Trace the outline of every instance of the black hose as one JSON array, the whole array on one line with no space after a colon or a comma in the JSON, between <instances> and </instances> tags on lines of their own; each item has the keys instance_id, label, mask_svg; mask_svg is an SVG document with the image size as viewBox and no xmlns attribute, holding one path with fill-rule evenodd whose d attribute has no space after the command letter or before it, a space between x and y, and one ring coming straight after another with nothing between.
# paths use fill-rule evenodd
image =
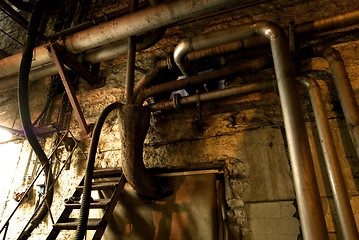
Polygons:
<instances>
[{"instance_id":1,"label":"black hose","mask_svg":"<svg viewBox=\"0 0 359 240\"><path fill-rule=\"evenodd\" d=\"M97 149L102 128L105 121L107 117L113 110L118 109L123 106L121 103L116 102L106 107L100 115L98 121L97 121L93 131L89 153L85 175L84 184L84 188L82 197L82 201L80 210L79 223L76 233L75 240L82 240L86 232L89 212L89 209L91 198L92 182L94 166Z\"/></svg>"},{"instance_id":2,"label":"black hose","mask_svg":"<svg viewBox=\"0 0 359 240\"><path fill-rule=\"evenodd\" d=\"M43 166L47 166L44 169L45 176L47 177L46 190L53 184L53 177L49 166L47 157L37 139L32 127L29 107L28 94L28 90L29 74L31 66L33 50L38 32L38 27L41 20L43 10L45 6L45 0L40 0L35 3L33 12L30 21L27 34L27 39L25 44L25 48L20 65L18 87L18 98L21 122L26 136L29 142L40 161ZM20 235L18 239L28 239L32 231L36 228L46 215L48 211L47 206L51 206L53 194L53 190L48 191L47 204L43 204L37 215L33 219L25 231Z\"/></svg>"}]
</instances>

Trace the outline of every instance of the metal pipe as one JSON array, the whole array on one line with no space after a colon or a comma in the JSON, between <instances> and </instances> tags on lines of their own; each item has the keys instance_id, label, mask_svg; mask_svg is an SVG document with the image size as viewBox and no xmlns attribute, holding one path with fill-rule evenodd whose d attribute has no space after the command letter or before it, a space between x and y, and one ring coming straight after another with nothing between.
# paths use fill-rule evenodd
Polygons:
<instances>
[{"instance_id":1,"label":"metal pipe","mask_svg":"<svg viewBox=\"0 0 359 240\"><path fill-rule=\"evenodd\" d=\"M71 34L75 34L75 33L86 29L99 24L106 21L112 20L115 18L117 18L127 14L130 13L130 8L125 8L127 9L120 10L116 12L108 14L109 15L105 14L103 16L86 21L70 28L65 29L48 36L49 40L56 40L56 39L65 37ZM149 6L149 2L143 2L139 3L139 8L144 8Z\"/></svg>"},{"instance_id":2,"label":"metal pipe","mask_svg":"<svg viewBox=\"0 0 359 240\"><path fill-rule=\"evenodd\" d=\"M337 155L334 141L331 133L324 102L323 101L319 85L316 81L307 77L300 77L299 82L307 88L310 98L318 131L326 167L335 203L340 224L344 237L344 239L349 240L359 239L358 231L356 225L348 194Z\"/></svg>"},{"instance_id":3,"label":"metal pipe","mask_svg":"<svg viewBox=\"0 0 359 240\"><path fill-rule=\"evenodd\" d=\"M144 9L135 13L131 14L106 22L69 36L64 41L64 45L70 53L77 53L86 51L127 38L128 37L168 25L169 24L227 7L232 4L240 0L201 0L196 2L183 0L176 0L170 2L161 4L157 6ZM18 54L11 57L0 60L0 78L13 75L18 72L22 54ZM32 63L32 67L34 67L49 63L52 59L47 50L46 46L38 46L34 51L35 58Z\"/></svg>"},{"instance_id":4,"label":"metal pipe","mask_svg":"<svg viewBox=\"0 0 359 240\"><path fill-rule=\"evenodd\" d=\"M273 66L272 58L269 57L265 58L261 58L242 63L244 64L226 67L222 69L216 70L212 72L207 72L199 75L191 76L186 78L171 82L161 84L153 86L139 90L139 93L136 97L135 104L142 104L148 97L161 95L161 94L185 88L186 87L192 86L211 81L218 80L222 79L229 76L240 73L249 73L253 71L257 71L264 68Z\"/></svg>"},{"instance_id":5,"label":"metal pipe","mask_svg":"<svg viewBox=\"0 0 359 240\"><path fill-rule=\"evenodd\" d=\"M135 86L134 93L135 98L139 93L139 92L145 88L159 76L161 72L162 72L167 69L169 70L173 70L173 60L172 55L168 55L167 57L161 60L156 63L156 67L147 72L147 74L138 81Z\"/></svg>"},{"instance_id":6,"label":"metal pipe","mask_svg":"<svg viewBox=\"0 0 359 240\"><path fill-rule=\"evenodd\" d=\"M121 41L121 42L93 50L89 51L84 54L83 60L87 63L91 64L105 61L113 59L126 54L128 50L128 41ZM144 34L137 37L136 46L136 51L140 51L148 48L152 46L160 40L165 32L167 28L161 28L154 30Z\"/></svg>"},{"instance_id":7,"label":"metal pipe","mask_svg":"<svg viewBox=\"0 0 359 240\"><path fill-rule=\"evenodd\" d=\"M125 91L126 97L126 104L129 104L133 102L134 85L135 73L135 69L136 49L136 42L137 38L136 35L134 35L129 37L128 42L127 64L126 73ZM137 4L138 4L137 0L131 0L130 9L131 9L131 13L133 13L137 11Z\"/></svg>"},{"instance_id":8,"label":"metal pipe","mask_svg":"<svg viewBox=\"0 0 359 240\"><path fill-rule=\"evenodd\" d=\"M172 100L163 101L158 103L153 104L149 106L152 112L153 111L166 110L174 108L176 109L183 105L191 104L193 103L209 101L216 100L228 97L260 91L268 89L273 88L275 83L274 81L267 81L269 82L258 83L254 83L243 86L230 88L226 89L207 92L196 95L192 95L187 97L181 98L174 97Z\"/></svg>"},{"instance_id":9,"label":"metal pipe","mask_svg":"<svg viewBox=\"0 0 359 240\"><path fill-rule=\"evenodd\" d=\"M295 25L295 33L298 35L308 34L309 29L313 29L313 31L325 31L332 30L338 27L344 27L359 23L359 11L354 11L331 17ZM15 79L10 76L17 74L20 64L21 54L17 54L0 60L0 82L11 82L10 80ZM120 55L128 50L121 43L117 46L112 46L108 48L102 48L89 53L88 60L85 60L90 62L88 63L95 63L120 56L119 55L115 56L110 54L114 49L118 49ZM32 67L35 67L48 64L52 61L50 56L47 50L47 46L40 46L35 49L34 54L35 57L32 63ZM259 38L254 41L252 40L244 40L235 44L231 44L227 49L228 52L247 48L260 46L267 42L265 38ZM40 76L50 76L56 74L56 72L45 70L42 73L40 69L36 71L40 74L33 78L34 81L40 79ZM181 4L176 2L170 2L174 6L168 9L174 9ZM206 11L212 11L216 8L211 3ZM223 1L223 7L235 1ZM121 21L126 22L127 16L123 16ZM118 40L128 37L127 33L124 37L117 39ZM125 24L123 29L127 29L128 24ZM136 23L140 23L140 19L136 19ZM204 10L197 13L201 15ZM191 60L191 54L188 55L189 59ZM146 14L149 14L149 10L146 10ZM181 15L181 19L187 17ZM189 11L188 8L181 8ZM103 26L103 24L96 26L98 27ZM160 8L157 8L157 12L159 12ZM95 32L94 37L98 36ZM140 10L137 14L142 13ZM106 52L105 57L102 55ZM195 13L191 11L191 15ZM171 20L171 22L175 22L175 20ZM151 18L151 17L152 16L145 16Z\"/></svg>"},{"instance_id":10,"label":"metal pipe","mask_svg":"<svg viewBox=\"0 0 359 240\"><path fill-rule=\"evenodd\" d=\"M345 27L357 24L359 23L359 10L354 10L356 11L353 11L331 17L311 21L295 25L294 29L295 33L296 34L304 36L308 34L312 34L325 32L331 30Z\"/></svg>"},{"instance_id":11,"label":"metal pipe","mask_svg":"<svg viewBox=\"0 0 359 240\"><path fill-rule=\"evenodd\" d=\"M65 45L68 51L72 53L76 53L81 52L101 46L144 32L186 19L207 13L211 11L229 6L231 4L238 2L238 0L206 0L196 1L176 0L178 1L173 1L139 11L123 17L101 24L67 37L65 40ZM99 31L102 34L99 36Z\"/></svg>"},{"instance_id":12,"label":"metal pipe","mask_svg":"<svg viewBox=\"0 0 359 240\"><path fill-rule=\"evenodd\" d=\"M253 48L265 45L267 42L264 37L258 37L251 39L244 39L242 40L224 44L221 45L219 44L214 45L214 47L194 52L194 50L190 44L191 40L189 39L185 40L181 45L178 45L178 48L186 48L181 51L182 55L177 57L178 59L177 61L181 66L181 70L184 74L191 69L184 70L185 66L182 66L185 62L186 58L184 57L187 55L188 60L196 60L217 54L229 53L245 49ZM307 36L310 34L320 33L332 30L357 24L359 23L359 10L348 12L349 13L340 14L335 16L307 22L295 25L294 27L294 31L297 36Z\"/></svg>"},{"instance_id":13,"label":"metal pipe","mask_svg":"<svg viewBox=\"0 0 359 240\"><path fill-rule=\"evenodd\" d=\"M313 49L314 56L321 57L327 60L330 68L338 95L344 114L348 129L350 133L357 154L359 157L359 109L356 100L354 92L350 83L350 80L346 71L344 63L339 52L332 48L324 46L314 46Z\"/></svg>"},{"instance_id":14,"label":"metal pipe","mask_svg":"<svg viewBox=\"0 0 359 240\"><path fill-rule=\"evenodd\" d=\"M328 239L327 229L326 226L313 164L306 130L297 91L292 63L288 44L283 30L277 24L270 22L259 22L251 25L246 25L232 29L205 34L191 39L188 43L192 47L185 47L181 44L181 48L184 52L191 48L195 50L221 44L239 39L249 38L255 36L265 36L270 42L280 98L286 133L296 195L297 199L302 230L305 239ZM177 56L183 56L181 50L177 50L174 56L175 60Z\"/></svg>"}]
</instances>

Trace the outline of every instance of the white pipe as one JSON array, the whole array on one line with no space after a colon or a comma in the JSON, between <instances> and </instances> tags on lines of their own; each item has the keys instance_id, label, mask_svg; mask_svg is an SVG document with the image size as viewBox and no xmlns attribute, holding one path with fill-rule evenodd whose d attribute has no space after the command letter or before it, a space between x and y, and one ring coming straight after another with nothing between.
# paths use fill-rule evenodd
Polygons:
<instances>
[{"instance_id":1,"label":"white pipe","mask_svg":"<svg viewBox=\"0 0 359 240\"><path fill-rule=\"evenodd\" d=\"M87 51L108 44L113 43L128 37L142 33L180 21L212 12L229 6L232 4L240 2L240 0L199 0L195 1L181 0L174 0L154 7L150 7L145 9L113 20L90 28L67 37L64 41L64 45L70 53L77 53ZM18 54L13 56L6 58L0 60L0 78L18 74L22 54ZM52 62L52 58L47 49L47 44L34 49L34 58L32 63L32 67L38 66Z\"/></svg>"}]
</instances>

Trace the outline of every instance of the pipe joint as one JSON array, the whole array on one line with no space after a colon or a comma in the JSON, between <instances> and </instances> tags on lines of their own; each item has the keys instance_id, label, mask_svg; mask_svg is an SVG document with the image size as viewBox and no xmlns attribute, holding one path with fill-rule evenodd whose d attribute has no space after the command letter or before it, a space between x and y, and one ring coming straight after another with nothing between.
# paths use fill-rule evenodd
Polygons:
<instances>
[{"instance_id":1,"label":"pipe joint","mask_svg":"<svg viewBox=\"0 0 359 240\"><path fill-rule=\"evenodd\" d=\"M269 21L260 21L250 26L251 29L258 35L264 36L271 41L278 39L280 37L285 36L285 34L282 28L277 24L273 22Z\"/></svg>"},{"instance_id":2,"label":"pipe joint","mask_svg":"<svg viewBox=\"0 0 359 240\"><path fill-rule=\"evenodd\" d=\"M174 50L173 56L174 60L178 67L185 76L188 76L186 68L184 65L184 61L185 57L189 52L194 51L194 50L191 37L187 39L183 40L178 44Z\"/></svg>"}]
</instances>

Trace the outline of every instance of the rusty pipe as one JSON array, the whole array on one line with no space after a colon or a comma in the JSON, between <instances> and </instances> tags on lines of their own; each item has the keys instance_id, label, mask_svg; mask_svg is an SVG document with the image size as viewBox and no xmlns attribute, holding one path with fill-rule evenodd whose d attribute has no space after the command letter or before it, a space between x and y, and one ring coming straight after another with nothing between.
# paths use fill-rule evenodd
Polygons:
<instances>
[{"instance_id":1,"label":"rusty pipe","mask_svg":"<svg viewBox=\"0 0 359 240\"><path fill-rule=\"evenodd\" d=\"M127 15L98 25L66 37L64 44L65 48L71 53L75 53L84 52L108 44L116 42L122 39L168 25L169 24L204 14L227 7L239 1L237 0L201 0L195 2L183 0L176 0L166 3L160 4L156 6L144 9L132 14ZM0 78L17 74L21 59L22 54L18 54L13 56L6 58L0 60ZM52 59L47 50L47 46L42 45L34 49L34 59L32 63L32 67L38 66L52 62Z\"/></svg>"},{"instance_id":2,"label":"rusty pipe","mask_svg":"<svg viewBox=\"0 0 359 240\"><path fill-rule=\"evenodd\" d=\"M157 103L149 105L151 111L155 111L172 109L176 109L184 105L200 102L211 101L242 94L246 94L265 90L273 88L275 83L274 81L270 81L266 82L254 83L242 86L208 92L202 93L181 98L175 97L171 100L164 101Z\"/></svg>"},{"instance_id":3,"label":"rusty pipe","mask_svg":"<svg viewBox=\"0 0 359 240\"><path fill-rule=\"evenodd\" d=\"M314 114L315 120L318 130L321 145L331 188L332 190L336 208L340 224L345 240L350 240L359 239L358 231L356 225L348 194L338 158L333 137L331 133L324 102L323 101L319 85L316 81L307 77L300 77L299 82L306 87L309 93L310 99Z\"/></svg>"},{"instance_id":4,"label":"rusty pipe","mask_svg":"<svg viewBox=\"0 0 359 240\"><path fill-rule=\"evenodd\" d=\"M136 97L135 104L142 104L147 98L160 95L169 92L181 89L187 87L196 85L210 81L218 80L240 73L248 73L259 70L264 68L273 66L273 60L269 57L264 58L260 58L245 62L240 65L233 65L217 70L210 72L203 73L199 75L192 76L182 79L153 86L141 89Z\"/></svg>"},{"instance_id":5,"label":"rusty pipe","mask_svg":"<svg viewBox=\"0 0 359 240\"><path fill-rule=\"evenodd\" d=\"M295 34L300 35L307 34L310 29L317 32L319 31L327 31L332 30L338 27L344 27L359 23L359 10L346 13L327 18L312 21L296 25L295 26ZM18 73L19 66L20 64L21 54L17 54L0 60L0 85L4 86L11 83L16 77L11 76ZM118 57L119 55L115 56L110 54L112 52L119 51L120 55L125 53L127 49L121 45L127 46L125 43L120 43L106 48L95 50L91 53L88 53L88 63L94 63L107 60L114 57ZM237 51L240 49L244 49L261 46L266 43L266 39L262 37L257 38L254 42L252 38L250 41L245 39L236 44L232 43L226 47L228 53L229 52ZM35 57L32 63L32 67L35 67L48 64L52 61L47 49L47 45L37 47L34 52ZM38 68L32 78L30 74L30 81L34 81L42 78L56 74L58 72L52 70L50 71L47 69L43 71ZM203 51L202 55L205 56L209 52ZM192 61L191 53L187 57ZM121 18L122 19L126 19L126 16ZM211 9L207 10L211 12ZM201 12L197 13L201 15ZM100 56L104 54L106 56ZM13 86L15 86L14 82Z\"/></svg>"}]
</instances>

